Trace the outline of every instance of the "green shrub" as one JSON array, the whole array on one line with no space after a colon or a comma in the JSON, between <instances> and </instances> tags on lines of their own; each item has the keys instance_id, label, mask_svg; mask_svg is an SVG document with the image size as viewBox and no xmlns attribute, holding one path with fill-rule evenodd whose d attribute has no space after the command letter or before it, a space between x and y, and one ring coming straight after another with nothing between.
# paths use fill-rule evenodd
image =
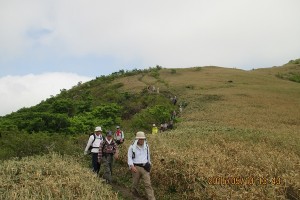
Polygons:
<instances>
[{"instance_id":1,"label":"green shrub","mask_svg":"<svg viewBox=\"0 0 300 200\"><path fill-rule=\"evenodd\" d=\"M187 85L186 88L190 89L194 89L194 85Z\"/></svg>"},{"instance_id":2,"label":"green shrub","mask_svg":"<svg viewBox=\"0 0 300 200\"><path fill-rule=\"evenodd\" d=\"M171 74L176 74L178 72L174 69L171 69Z\"/></svg>"},{"instance_id":3,"label":"green shrub","mask_svg":"<svg viewBox=\"0 0 300 200\"><path fill-rule=\"evenodd\" d=\"M150 72L150 76L151 76L155 78L159 78L159 72L156 70L154 70Z\"/></svg>"},{"instance_id":4,"label":"green shrub","mask_svg":"<svg viewBox=\"0 0 300 200\"><path fill-rule=\"evenodd\" d=\"M132 128L137 129L141 129L148 130L151 126L153 123L158 124L164 123L169 121L170 119L171 113L173 109L172 106L160 105L157 105L153 106L143 110L139 113L134 116L132 122Z\"/></svg>"},{"instance_id":5,"label":"green shrub","mask_svg":"<svg viewBox=\"0 0 300 200\"><path fill-rule=\"evenodd\" d=\"M284 79L284 78L283 74L279 73L278 72L275 76L278 78Z\"/></svg>"},{"instance_id":6,"label":"green shrub","mask_svg":"<svg viewBox=\"0 0 300 200\"><path fill-rule=\"evenodd\" d=\"M202 70L202 67L195 67L195 71L199 71Z\"/></svg>"},{"instance_id":7,"label":"green shrub","mask_svg":"<svg viewBox=\"0 0 300 200\"><path fill-rule=\"evenodd\" d=\"M300 74L293 74L290 78L289 76L289 80L292 81L300 83Z\"/></svg>"},{"instance_id":8,"label":"green shrub","mask_svg":"<svg viewBox=\"0 0 300 200\"><path fill-rule=\"evenodd\" d=\"M300 58L295 60L291 60L287 63L292 64L299 64L300 62Z\"/></svg>"},{"instance_id":9,"label":"green shrub","mask_svg":"<svg viewBox=\"0 0 300 200\"><path fill-rule=\"evenodd\" d=\"M82 152L83 147L78 145L77 135L72 136L72 135L61 134L55 133L57 134L52 134L44 132L34 133L31 134L18 132L7 132L1 134L2 136L0 142L1 149L0 150L0 160L5 160L14 157L22 158L23 157L35 155L41 155L52 151L56 152L60 152L61 154L76 155Z\"/></svg>"}]
</instances>

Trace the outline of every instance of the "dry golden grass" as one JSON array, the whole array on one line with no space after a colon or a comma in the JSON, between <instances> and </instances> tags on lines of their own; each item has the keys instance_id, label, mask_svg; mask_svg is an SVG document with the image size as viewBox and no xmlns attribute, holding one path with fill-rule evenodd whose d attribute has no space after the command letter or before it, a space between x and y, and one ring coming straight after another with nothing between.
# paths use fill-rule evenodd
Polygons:
<instances>
[{"instance_id":1,"label":"dry golden grass","mask_svg":"<svg viewBox=\"0 0 300 200\"><path fill-rule=\"evenodd\" d=\"M202 128L197 130L193 127L183 128L171 132L158 138L150 137L150 144L152 144L152 154L154 167L152 174L152 180L160 186L158 190L169 191L173 188L175 195L179 197L178 199L207 199L211 198L216 199L285 199L287 186L292 186L295 190L300 187L299 183L300 177L298 172L299 168L299 156L289 150L276 148L270 144L260 141L253 141L250 139L241 139L230 133L235 130L222 130L222 127L206 126L203 122ZM210 184L210 179L214 177L226 178L233 177L253 178L253 183L247 182L243 184ZM269 181L265 186L260 178L266 178L270 181L274 178L281 178L281 183L277 185ZM244 134L241 130L240 134Z\"/></svg>"},{"instance_id":2,"label":"dry golden grass","mask_svg":"<svg viewBox=\"0 0 300 200\"><path fill-rule=\"evenodd\" d=\"M122 83L125 85L122 88L123 90L128 91L136 92L140 91L147 86L144 82L140 81L143 77L144 76L140 74L138 75L137 75L126 77L119 79L114 80L113 84L114 83Z\"/></svg>"},{"instance_id":3,"label":"dry golden grass","mask_svg":"<svg viewBox=\"0 0 300 200\"><path fill-rule=\"evenodd\" d=\"M188 102L188 106L184 109L181 122L177 125L177 129L161 135L149 136L149 141L152 151L153 164L152 179L158 199L300 199L300 88L300 84L278 78L274 75L285 68L277 68L249 71L211 67L206 68L176 69L176 73L172 74L169 69L163 69L160 73L160 78L170 85L169 89L179 97L179 102L183 101ZM233 178L241 182L232 183ZM125 153L122 159L126 160Z\"/></svg>"},{"instance_id":4,"label":"dry golden grass","mask_svg":"<svg viewBox=\"0 0 300 200\"><path fill-rule=\"evenodd\" d=\"M167 88L165 84L161 82L160 81L160 80L152 76L145 74L141 74L132 76L126 77L124 77L120 79L116 79L113 83L123 83L124 85L122 88L122 90L133 92L139 92L145 88L151 85L155 86L156 88L159 87L161 92L162 91L167 90Z\"/></svg>"},{"instance_id":5,"label":"dry golden grass","mask_svg":"<svg viewBox=\"0 0 300 200\"><path fill-rule=\"evenodd\" d=\"M50 155L23 158L22 160L8 160L0 164L0 199L7 199L11 200L18 199L28 199L32 200L37 199L97 199L109 200L118 199L117 194L112 191L110 187L101 183L99 179L89 170L83 167L72 158L70 157L65 157L55 154L48 154Z\"/></svg>"}]
</instances>

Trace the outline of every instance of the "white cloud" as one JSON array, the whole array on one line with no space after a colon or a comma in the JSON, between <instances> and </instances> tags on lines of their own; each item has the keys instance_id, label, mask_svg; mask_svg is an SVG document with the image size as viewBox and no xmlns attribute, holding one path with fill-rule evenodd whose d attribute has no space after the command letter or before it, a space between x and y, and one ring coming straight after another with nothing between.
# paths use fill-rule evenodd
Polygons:
<instances>
[{"instance_id":1,"label":"white cloud","mask_svg":"<svg viewBox=\"0 0 300 200\"><path fill-rule=\"evenodd\" d=\"M296 0L226 0L191 0L187 1L177 0L154 0L150 1L130 0L126 1L118 0L114 1L94 0L83 1L79 0L70 1L64 0L43 1L37 0L12 0L8 1L0 0L0 44L0 59L13 59L18 55L24 54L37 45L43 48L49 48L60 56L83 56L87 55L108 56L114 57L120 66L133 60L138 60L146 66L159 64L165 67L186 67L198 65L214 65L238 67L242 68L246 65L252 65L256 67L267 67L260 64L274 65L282 64L290 59L299 57L300 29L298 25L300 1ZM38 36L31 34L44 32Z\"/></svg>"},{"instance_id":2,"label":"white cloud","mask_svg":"<svg viewBox=\"0 0 300 200\"><path fill-rule=\"evenodd\" d=\"M24 107L28 107L33 106L48 98L52 95L60 94L60 89L69 89L73 86L77 85L79 81L85 82L93 78L88 77L80 76L76 74L68 73L44 73L46 74L35 75L31 74L23 76L8 76L0 78L0 105L2 105L0 108L0 116L10 113Z\"/></svg>"}]
</instances>

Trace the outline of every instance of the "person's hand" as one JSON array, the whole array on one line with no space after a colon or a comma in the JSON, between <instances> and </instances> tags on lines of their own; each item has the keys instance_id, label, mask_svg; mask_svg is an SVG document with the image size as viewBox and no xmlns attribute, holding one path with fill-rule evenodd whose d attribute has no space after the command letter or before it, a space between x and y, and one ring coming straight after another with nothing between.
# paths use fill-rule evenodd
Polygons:
<instances>
[{"instance_id":1,"label":"person's hand","mask_svg":"<svg viewBox=\"0 0 300 200\"><path fill-rule=\"evenodd\" d=\"M98 159L98 163L101 164L101 160Z\"/></svg>"},{"instance_id":2,"label":"person's hand","mask_svg":"<svg viewBox=\"0 0 300 200\"><path fill-rule=\"evenodd\" d=\"M115 152L114 157L117 161L119 157L117 152L116 154Z\"/></svg>"},{"instance_id":3,"label":"person's hand","mask_svg":"<svg viewBox=\"0 0 300 200\"><path fill-rule=\"evenodd\" d=\"M136 167L133 165L132 165L130 169L133 173L136 173L137 171Z\"/></svg>"},{"instance_id":4,"label":"person's hand","mask_svg":"<svg viewBox=\"0 0 300 200\"><path fill-rule=\"evenodd\" d=\"M84 155L87 155L89 153L86 151L84 151Z\"/></svg>"}]
</instances>

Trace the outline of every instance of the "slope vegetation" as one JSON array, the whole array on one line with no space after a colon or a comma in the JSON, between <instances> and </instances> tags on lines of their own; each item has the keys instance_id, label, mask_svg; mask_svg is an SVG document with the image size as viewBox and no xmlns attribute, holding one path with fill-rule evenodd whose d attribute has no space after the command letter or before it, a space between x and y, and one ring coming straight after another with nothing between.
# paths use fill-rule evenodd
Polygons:
<instances>
[{"instance_id":1,"label":"slope vegetation","mask_svg":"<svg viewBox=\"0 0 300 200\"><path fill-rule=\"evenodd\" d=\"M300 179L299 171L300 167L300 83L282 79L276 75L298 66L289 66L249 71L216 67L193 68L189 69L164 70L160 71L161 82L155 82L162 90L166 89L179 96L179 103L184 102L188 104L184 109L181 115L181 122L177 124L176 130L149 137L153 153L152 153L154 165L152 175L158 196L163 199L299 199ZM138 90L139 85L129 84L127 90ZM125 164L126 155L122 156Z\"/></svg>"},{"instance_id":2,"label":"slope vegetation","mask_svg":"<svg viewBox=\"0 0 300 200\"><path fill-rule=\"evenodd\" d=\"M130 73L122 71L107 77L100 77L88 83L81 84L68 91L62 90L61 94L45 101L33 108L25 109L0 119L0 129L3 134L2 143L5 149L6 160L12 143L5 140L6 136L17 131L37 132L41 131L60 134L64 133L73 134L70 145L77 145L83 149L87 139L86 135L77 135L76 133L86 133L92 130L95 125L102 125L106 130L113 129L115 125L120 124L126 134L126 139L120 150L120 160L116 162L113 176L114 182L118 187L129 188L131 183L127 163L127 149L132 141L134 133L138 130L143 130L147 133L151 151L153 166L151 176L157 199L300 199L300 112L300 84L296 81L299 71L299 64L293 61L285 66L247 71L217 67L198 67L186 69L163 69L159 67L148 70L134 71ZM150 134L152 122L159 124L169 120L170 113L175 109L178 114L175 120L175 129L154 135ZM170 100L175 94L178 98L178 103L173 106ZM150 85L159 88L159 93L147 90ZM26 116L35 117L30 121L26 121ZM184 108L181 114L179 111L179 104ZM55 195L55 191L41 195ZM83 152L76 149L79 158ZM109 196L113 199L116 195L112 192ZM8 195L7 189L0 194ZM61 152L54 146L51 150ZM4 183L4 188L9 188L8 183ZM8 164L0 166L9 169ZM71 165L67 165L65 169L70 169ZM40 159L32 158L39 163ZM5 174L1 173L2 180ZM39 152L44 152L41 147ZM66 149L64 153L68 154Z\"/></svg>"}]
</instances>

